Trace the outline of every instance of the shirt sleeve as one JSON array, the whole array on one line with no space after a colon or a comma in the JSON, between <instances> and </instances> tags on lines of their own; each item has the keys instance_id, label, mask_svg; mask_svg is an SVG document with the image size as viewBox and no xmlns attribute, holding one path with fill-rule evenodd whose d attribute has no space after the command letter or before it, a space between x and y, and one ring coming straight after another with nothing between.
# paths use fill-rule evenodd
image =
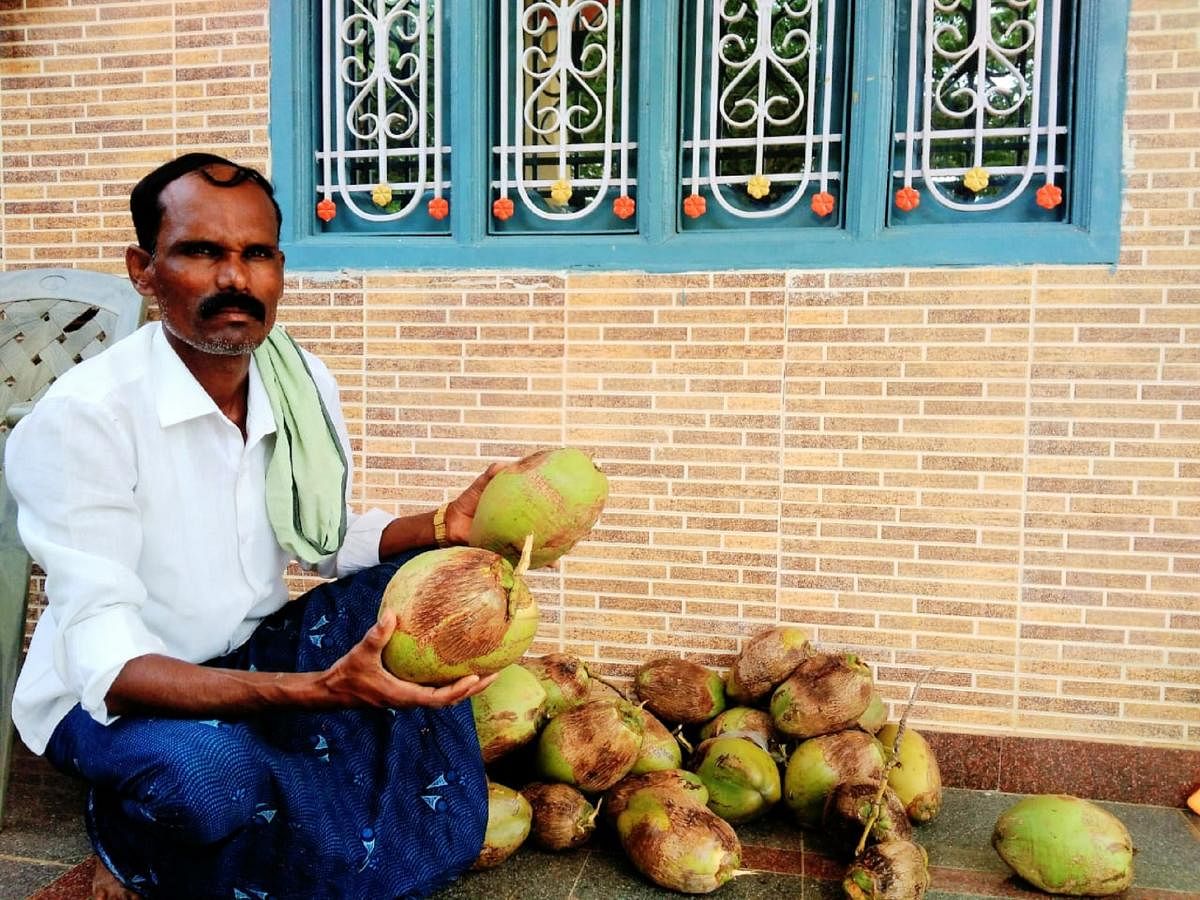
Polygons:
<instances>
[{"instance_id":1,"label":"shirt sleeve","mask_svg":"<svg viewBox=\"0 0 1200 900\"><path fill-rule=\"evenodd\" d=\"M44 398L11 434L6 448L5 477L18 506L18 530L29 553L46 572L47 614L53 616L57 631L52 660L58 675L92 717L105 725L117 718L108 714L104 697L127 661L145 654L166 652L162 641L148 629L140 614L148 592L135 571L142 544L141 520L134 493L136 483L135 448L115 418L86 401L68 397Z\"/></svg>"},{"instance_id":2,"label":"shirt sleeve","mask_svg":"<svg viewBox=\"0 0 1200 900\"><path fill-rule=\"evenodd\" d=\"M350 510L354 466L349 439L336 382L324 364L316 357L305 351L305 358L342 446L347 468L346 491L347 513L347 531L341 547L337 553L318 564L316 572L325 577L339 577L379 564L379 543L384 529L394 517L380 509L374 508L359 515Z\"/></svg>"}]
</instances>

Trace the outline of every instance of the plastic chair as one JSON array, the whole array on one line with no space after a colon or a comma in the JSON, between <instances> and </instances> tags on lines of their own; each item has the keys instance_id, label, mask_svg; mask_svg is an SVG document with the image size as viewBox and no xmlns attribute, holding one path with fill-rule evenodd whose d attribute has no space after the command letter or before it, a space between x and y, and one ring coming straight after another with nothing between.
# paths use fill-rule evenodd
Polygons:
<instances>
[{"instance_id":1,"label":"plastic chair","mask_svg":"<svg viewBox=\"0 0 1200 900\"><path fill-rule=\"evenodd\" d=\"M11 703L23 642L31 564L17 532L16 505L5 484L2 460L8 432L55 380L70 367L136 330L145 319L145 302L126 278L78 269L31 269L0 273L0 705L0 826L3 822L13 738Z\"/></svg>"}]
</instances>

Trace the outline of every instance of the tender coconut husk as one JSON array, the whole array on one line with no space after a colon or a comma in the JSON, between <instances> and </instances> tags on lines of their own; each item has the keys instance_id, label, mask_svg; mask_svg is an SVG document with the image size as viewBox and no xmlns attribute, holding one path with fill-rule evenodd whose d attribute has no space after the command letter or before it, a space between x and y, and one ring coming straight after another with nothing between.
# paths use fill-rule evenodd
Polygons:
<instances>
[{"instance_id":1,"label":"tender coconut husk","mask_svg":"<svg viewBox=\"0 0 1200 900\"><path fill-rule=\"evenodd\" d=\"M769 713L763 710L744 706L739 706L727 709L704 725L698 733L702 741L725 735L743 737L753 741L769 753L779 744L781 738Z\"/></svg>"},{"instance_id":2,"label":"tender coconut husk","mask_svg":"<svg viewBox=\"0 0 1200 900\"><path fill-rule=\"evenodd\" d=\"M396 612L396 629L382 652L383 665L398 678L425 685L447 685L468 674L488 675L518 660L533 640L538 624L538 608L523 578L528 565L527 557L515 569L506 559L488 550L457 546L423 552L404 563L394 574L385 589L380 605Z\"/></svg>"},{"instance_id":3,"label":"tender coconut husk","mask_svg":"<svg viewBox=\"0 0 1200 900\"><path fill-rule=\"evenodd\" d=\"M626 775L636 760L643 740L642 719L637 709L623 700L602 700L587 702L554 718L543 728L538 740L536 762L538 774L543 778L572 785L585 792L596 792L606 790Z\"/></svg>"},{"instance_id":4,"label":"tender coconut husk","mask_svg":"<svg viewBox=\"0 0 1200 900\"><path fill-rule=\"evenodd\" d=\"M778 765L766 750L749 739L728 735L705 740L697 747L693 768L709 791L708 807L723 819L732 823L746 822L762 816L780 800L781 784Z\"/></svg>"},{"instance_id":5,"label":"tender coconut husk","mask_svg":"<svg viewBox=\"0 0 1200 900\"><path fill-rule=\"evenodd\" d=\"M887 707L880 694L876 691L872 691L871 697L867 707L857 720L856 725L862 730L872 734L878 734L879 730L885 725L887 718Z\"/></svg>"},{"instance_id":6,"label":"tender coconut husk","mask_svg":"<svg viewBox=\"0 0 1200 900\"><path fill-rule=\"evenodd\" d=\"M627 776L608 789L604 796L603 806L607 820L615 826L617 819L626 806L629 797L643 788L652 788L676 793L681 801L693 802L701 806L706 806L709 796L707 789L697 774L681 769L655 771Z\"/></svg>"},{"instance_id":7,"label":"tender coconut husk","mask_svg":"<svg viewBox=\"0 0 1200 900\"><path fill-rule=\"evenodd\" d=\"M643 739L640 751L629 774L642 774L651 771L677 769L682 766L682 752L679 744L674 735L649 711L640 707L636 707L643 724Z\"/></svg>"},{"instance_id":8,"label":"tender coconut husk","mask_svg":"<svg viewBox=\"0 0 1200 900\"><path fill-rule=\"evenodd\" d=\"M615 685L604 678L593 673L589 673L589 680L584 702L599 699L618 699L628 701L629 697Z\"/></svg>"},{"instance_id":9,"label":"tender coconut husk","mask_svg":"<svg viewBox=\"0 0 1200 900\"><path fill-rule=\"evenodd\" d=\"M608 494L608 479L595 465L589 455L576 448L565 447L537 451L502 469L488 483L480 496L467 541L471 546L489 549L513 561L520 557L525 536L532 533L534 538L530 567L536 569L550 564L567 552L591 530L604 507Z\"/></svg>"},{"instance_id":10,"label":"tender coconut husk","mask_svg":"<svg viewBox=\"0 0 1200 900\"><path fill-rule=\"evenodd\" d=\"M556 851L574 848L587 842L595 830L598 811L577 789L565 784L535 782L524 787L521 792L532 808L532 822L531 837L534 842L545 849Z\"/></svg>"},{"instance_id":11,"label":"tender coconut husk","mask_svg":"<svg viewBox=\"0 0 1200 900\"><path fill-rule=\"evenodd\" d=\"M920 900L931 885L927 855L924 848L910 841L892 840L868 847L848 869L843 882L843 890L848 900Z\"/></svg>"},{"instance_id":12,"label":"tender coconut husk","mask_svg":"<svg viewBox=\"0 0 1200 900\"><path fill-rule=\"evenodd\" d=\"M483 691L470 698L472 712L484 762L489 764L512 750L533 740L545 721L546 692L533 674L518 664L511 664L500 671L496 680Z\"/></svg>"},{"instance_id":13,"label":"tender coconut husk","mask_svg":"<svg viewBox=\"0 0 1200 900\"><path fill-rule=\"evenodd\" d=\"M822 821L825 831L841 850L844 857L853 858L856 845L875 809L876 797L880 795L877 782L843 783L835 787L827 800ZM884 788L881 797L881 805L868 836L868 843L873 844L893 840L911 840L912 825L900 800L890 788Z\"/></svg>"},{"instance_id":14,"label":"tender coconut husk","mask_svg":"<svg viewBox=\"0 0 1200 900\"><path fill-rule=\"evenodd\" d=\"M523 659L520 663L539 680L547 696L545 711L547 718L552 718L565 710L581 704L588 696L590 677L585 663L577 656L567 653L552 653L539 657Z\"/></svg>"},{"instance_id":15,"label":"tender coconut husk","mask_svg":"<svg viewBox=\"0 0 1200 900\"><path fill-rule=\"evenodd\" d=\"M488 782L488 819L482 851L471 868L476 870L494 867L503 862L519 848L528 836L531 828L532 812L530 804L519 792L495 782Z\"/></svg>"},{"instance_id":16,"label":"tender coconut husk","mask_svg":"<svg viewBox=\"0 0 1200 900\"><path fill-rule=\"evenodd\" d=\"M853 727L868 705L873 688L873 680L870 669L853 654L834 654L818 653L805 659L784 682L777 687L771 699L771 713L778 730L791 737L808 738Z\"/></svg>"},{"instance_id":17,"label":"tender coconut husk","mask_svg":"<svg viewBox=\"0 0 1200 900\"><path fill-rule=\"evenodd\" d=\"M814 828L820 824L827 798L838 784L845 781L878 783L883 777L884 749L872 735L857 730L846 731L812 738L799 744L788 759L784 781L784 800L803 827Z\"/></svg>"},{"instance_id":18,"label":"tender coconut husk","mask_svg":"<svg viewBox=\"0 0 1200 900\"><path fill-rule=\"evenodd\" d=\"M740 704L750 704L764 697L785 680L804 659L813 652L809 643L807 634L803 629L789 626L779 626L757 633L747 642L726 676L726 691L730 700Z\"/></svg>"},{"instance_id":19,"label":"tender coconut husk","mask_svg":"<svg viewBox=\"0 0 1200 900\"><path fill-rule=\"evenodd\" d=\"M940 771L934 752L922 735L910 727L901 735L895 764L888 770L887 777L888 783L905 806L910 819L917 824L931 821L940 811L943 795ZM877 737L885 748L893 748L900 727L896 724L887 724L878 732Z\"/></svg>"},{"instance_id":20,"label":"tender coconut husk","mask_svg":"<svg viewBox=\"0 0 1200 900\"><path fill-rule=\"evenodd\" d=\"M696 662L672 657L662 657L645 663L635 672L634 689L638 698L657 716L665 722L694 724L708 721L725 709L724 683L718 673Z\"/></svg>"},{"instance_id":21,"label":"tender coconut husk","mask_svg":"<svg viewBox=\"0 0 1200 900\"><path fill-rule=\"evenodd\" d=\"M1019 876L1040 889L1055 894L1105 896L1119 893L1132 885L1134 874L1134 850L1128 830L1118 818L1095 803L1068 795L1035 795L1020 800L998 817L991 843L1001 857Z\"/></svg>"},{"instance_id":22,"label":"tender coconut husk","mask_svg":"<svg viewBox=\"0 0 1200 900\"><path fill-rule=\"evenodd\" d=\"M623 848L633 865L644 875L659 886L686 893L708 893L720 887L737 874L741 853L740 843L731 826L707 808L681 798L671 790L644 788L633 793L617 820L617 828Z\"/></svg>"}]
</instances>

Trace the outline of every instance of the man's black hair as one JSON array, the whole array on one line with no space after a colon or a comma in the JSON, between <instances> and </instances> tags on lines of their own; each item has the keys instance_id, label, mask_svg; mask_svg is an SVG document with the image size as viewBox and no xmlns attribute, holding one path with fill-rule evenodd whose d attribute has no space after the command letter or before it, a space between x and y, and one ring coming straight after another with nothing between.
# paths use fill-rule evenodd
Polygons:
<instances>
[{"instance_id":1,"label":"man's black hair","mask_svg":"<svg viewBox=\"0 0 1200 900\"><path fill-rule=\"evenodd\" d=\"M130 207L139 246L148 252L154 253L164 211L160 201L161 194L168 185L184 175L197 172L211 184L221 187L233 187L249 180L260 187L271 202L277 218L277 236L282 223L282 214L269 181L258 171L250 167L240 165L220 156L210 153L195 152L182 155L160 166L143 177L130 193ZM230 175L214 170L215 166L228 167L232 170Z\"/></svg>"}]
</instances>

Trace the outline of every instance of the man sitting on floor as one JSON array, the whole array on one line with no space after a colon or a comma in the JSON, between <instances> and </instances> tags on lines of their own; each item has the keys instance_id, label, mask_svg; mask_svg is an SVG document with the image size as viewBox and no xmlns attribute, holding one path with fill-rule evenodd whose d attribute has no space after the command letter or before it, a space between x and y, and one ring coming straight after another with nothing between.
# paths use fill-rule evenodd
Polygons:
<instances>
[{"instance_id":1,"label":"man sitting on floor","mask_svg":"<svg viewBox=\"0 0 1200 900\"><path fill-rule=\"evenodd\" d=\"M157 301L162 318L63 375L14 431L8 443L5 472L19 507L20 536L46 573L47 610L38 623L16 690L12 715L27 746L91 784L85 818L98 858L95 897L392 897L424 895L455 878L479 853L487 816L487 789L467 698L490 683L472 676L438 689L398 681L381 666L381 651L394 627L394 614L378 614L381 592L400 561L430 545L465 542L479 496L498 464L438 512L392 518L377 509L357 517L346 510L349 444L334 381L325 367L273 325L283 286L280 215L270 184L257 172L211 154L187 154L147 174L130 195L138 243L125 252L130 279L141 294ZM282 575L289 560L299 560L327 576L345 576L290 602Z\"/></svg>"}]
</instances>

